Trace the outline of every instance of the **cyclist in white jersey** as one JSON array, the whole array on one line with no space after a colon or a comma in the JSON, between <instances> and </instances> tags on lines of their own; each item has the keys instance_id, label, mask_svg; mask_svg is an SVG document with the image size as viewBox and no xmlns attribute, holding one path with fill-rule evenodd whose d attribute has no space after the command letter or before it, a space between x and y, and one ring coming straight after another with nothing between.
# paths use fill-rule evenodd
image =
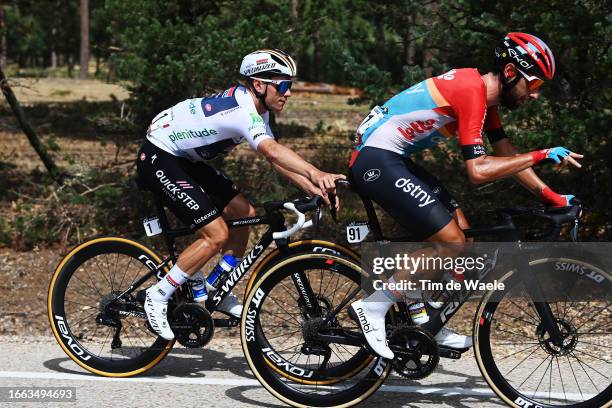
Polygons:
<instances>
[{"instance_id":1,"label":"cyclist in white jersey","mask_svg":"<svg viewBox=\"0 0 612 408\"><path fill-rule=\"evenodd\" d=\"M177 288L205 265L207 261L217 253L230 254L240 258L243 254L248 240L248 227L236 228L229 232L224 219L255 216L255 209L224 174L204 162L229 151L245 139L253 149L265 156L279 172L307 193L321 195L328 205L327 193L335 190L335 180L345 176L322 172L288 148L277 143L269 126L269 111L280 113L291 94L290 89L296 73L296 64L290 56L282 51L266 49L256 51L244 57L240 69L244 84L235 86L211 97L188 99L158 114L153 120L147 132L147 137L138 154L137 167L139 176L150 188L163 196L166 204L182 222L188 225L195 231L197 239L183 251L165 278L147 290L145 309L152 328L163 338L170 340L175 337L167 321L167 302ZM235 317L240 317L242 306L231 293L217 306L219 310Z\"/></svg>"}]
</instances>

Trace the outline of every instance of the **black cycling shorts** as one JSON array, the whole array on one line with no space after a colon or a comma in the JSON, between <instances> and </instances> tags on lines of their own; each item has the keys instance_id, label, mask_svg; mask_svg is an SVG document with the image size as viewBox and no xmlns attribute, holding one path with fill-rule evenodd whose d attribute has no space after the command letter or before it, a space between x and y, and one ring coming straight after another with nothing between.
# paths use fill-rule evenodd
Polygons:
<instances>
[{"instance_id":1,"label":"black cycling shorts","mask_svg":"<svg viewBox=\"0 0 612 408\"><path fill-rule=\"evenodd\" d=\"M227 205L239 192L233 182L222 173L202 162L194 162L171 154L157 147L146 139L138 152L137 171L140 179L152 190L162 196L167 207L185 224L195 230L209 223L221 215L222 211Z\"/></svg>"},{"instance_id":2,"label":"black cycling shorts","mask_svg":"<svg viewBox=\"0 0 612 408\"><path fill-rule=\"evenodd\" d=\"M382 207L391 217L407 230L415 234L421 239L425 239L435 234L448 224L452 218L452 214L459 206L452 196L440 183L436 178L407 158L387 150L373 147L364 147L359 153L349 172L351 184L358 193L372 200Z\"/></svg>"}]
</instances>

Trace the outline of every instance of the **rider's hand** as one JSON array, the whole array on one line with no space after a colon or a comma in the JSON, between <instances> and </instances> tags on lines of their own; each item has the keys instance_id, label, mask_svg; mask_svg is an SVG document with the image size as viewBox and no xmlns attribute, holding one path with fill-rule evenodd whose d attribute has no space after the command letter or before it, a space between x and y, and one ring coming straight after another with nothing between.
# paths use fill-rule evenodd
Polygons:
<instances>
[{"instance_id":1,"label":"rider's hand","mask_svg":"<svg viewBox=\"0 0 612 408\"><path fill-rule=\"evenodd\" d=\"M323 199L327 199L327 192L332 192L335 194L336 191L335 186L335 180L347 178L343 175L339 174L333 174L316 170L311 173L310 179L313 184L321 189ZM326 202L329 204L329 201Z\"/></svg>"},{"instance_id":2,"label":"rider's hand","mask_svg":"<svg viewBox=\"0 0 612 408\"><path fill-rule=\"evenodd\" d=\"M556 207L567 207L571 205L571 201L576 197L570 194L565 195L561 195L556 193L548 187L545 187L540 193L540 197L542 201L545 205Z\"/></svg>"},{"instance_id":3,"label":"rider's hand","mask_svg":"<svg viewBox=\"0 0 612 408\"><path fill-rule=\"evenodd\" d=\"M534 165L543 161L548 162L553 162L557 164L567 165L568 163L573 165L578 168L582 167L576 160L584 157L583 155L573 152L568 149L564 147L554 147L552 148L544 149L532 152L531 153L532 158L534 162Z\"/></svg>"},{"instance_id":4,"label":"rider's hand","mask_svg":"<svg viewBox=\"0 0 612 408\"><path fill-rule=\"evenodd\" d=\"M323 191L319 188L313 185L310 189L305 190L307 194L314 196L314 195L318 195L322 197L325 205L329 208L331 209L332 208L332 204L330 201L329 196L327 193L323 193ZM336 211L339 211L340 207L340 200L338 196L334 194L334 196L336 200L333 206L334 208L335 206Z\"/></svg>"}]
</instances>

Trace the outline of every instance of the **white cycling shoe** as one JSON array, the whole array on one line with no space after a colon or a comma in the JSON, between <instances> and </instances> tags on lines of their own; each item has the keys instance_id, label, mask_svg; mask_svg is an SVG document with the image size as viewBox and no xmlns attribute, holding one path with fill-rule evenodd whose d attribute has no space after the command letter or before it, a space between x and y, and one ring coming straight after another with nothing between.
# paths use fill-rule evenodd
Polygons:
<instances>
[{"instance_id":1,"label":"white cycling shoe","mask_svg":"<svg viewBox=\"0 0 612 408\"><path fill-rule=\"evenodd\" d=\"M243 310L243 306L238 299L234 294L230 292L222 301L218 306L217 310L224 313L236 318L240 318Z\"/></svg>"},{"instance_id":2,"label":"white cycling shoe","mask_svg":"<svg viewBox=\"0 0 612 408\"><path fill-rule=\"evenodd\" d=\"M438 345L447 347L458 350L466 350L472 347L472 338L468 336L458 334L449 329L444 327L436 334L435 338L438 344Z\"/></svg>"},{"instance_id":3,"label":"white cycling shoe","mask_svg":"<svg viewBox=\"0 0 612 408\"><path fill-rule=\"evenodd\" d=\"M388 346L385 327L385 318L373 316L371 312L368 312L367 303L362 300L358 300L350 306L351 310L354 314L353 318L359 323L362 331L368 344L373 351L382 357L389 359L394 359L394 354Z\"/></svg>"},{"instance_id":4,"label":"white cycling shoe","mask_svg":"<svg viewBox=\"0 0 612 408\"><path fill-rule=\"evenodd\" d=\"M144 308L151 328L160 336L166 340L173 340L175 336L170 327L167 318L167 301L160 301L151 297L150 292L153 288L153 287L146 290L146 296L144 304Z\"/></svg>"}]
</instances>

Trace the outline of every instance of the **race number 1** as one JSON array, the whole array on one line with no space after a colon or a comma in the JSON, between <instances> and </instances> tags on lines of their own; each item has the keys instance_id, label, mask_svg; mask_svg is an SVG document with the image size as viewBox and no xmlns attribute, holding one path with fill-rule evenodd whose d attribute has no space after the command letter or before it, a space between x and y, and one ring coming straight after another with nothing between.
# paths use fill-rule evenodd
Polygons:
<instances>
[{"instance_id":1,"label":"race number 1","mask_svg":"<svg viewBox=\"0 0 612 408\"><path fill-rule=\"evenodd\" d=\"M152 217L154 218L148 218L143 220L143 225L146 233L149 237L157 235L161 233L162 231L160 223L158 218L156 217Z\"/></svg>"},{"instance_id":2,"label":"race number 1","mask_svg":"<svg viewBox=\"0 0 612 408\"><path fill-rule=\"evenodd\" d=\"M367 222L352 222L347 225L346 229L347 241L350 243L358 243L363 241L367 236L369 232L369 228L368 227Z\"/></svg>"},{"instance_id":3,"label":"race number 1","mask_svg":"<svg viewBox=\"0 0 612 408\"><path fill-rule=\"evenodd\" d=\"M368 115L362 122L358 127L357 132L360 136L363 136L367 130L369 128L380 120L384 117L384 109L378 106L375 106Z\"/></svg>"}]
</instances>

